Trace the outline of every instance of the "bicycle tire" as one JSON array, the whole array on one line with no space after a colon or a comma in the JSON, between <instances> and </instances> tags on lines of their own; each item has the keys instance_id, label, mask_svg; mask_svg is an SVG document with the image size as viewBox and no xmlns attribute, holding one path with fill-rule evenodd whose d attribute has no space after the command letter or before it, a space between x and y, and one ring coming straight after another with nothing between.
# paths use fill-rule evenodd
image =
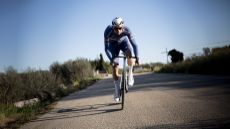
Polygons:
<instances>
[{"instance_id":1,"label":"bicycle tire","mask_svg":"<svg viewBox=\"0 0 230 129\"><path fill-rule=\"evenodd\" d=\"M122 79L121 92L122 102L122 106L121 108L123 111L124 107L125 93L126 81L125 73L124 69L122 75Z\"/></svg>"},{"instance_id":2,"label":"bicycle tire","mask_svg":"<svg viewBox=\"0 0 230 129\"><path fill-rule=\"evenodd\" d=\"M129 87L127 83L128 80L126 75L125 89L125 93L128 93L128 89Z\"/></svg>"}]
</instances>

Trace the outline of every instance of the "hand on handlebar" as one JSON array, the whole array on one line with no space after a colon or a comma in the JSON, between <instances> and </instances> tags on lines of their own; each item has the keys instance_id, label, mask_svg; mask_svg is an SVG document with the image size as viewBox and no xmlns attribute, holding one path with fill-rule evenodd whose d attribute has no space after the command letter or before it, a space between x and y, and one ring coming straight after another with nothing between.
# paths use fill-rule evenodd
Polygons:
<instances>
[{"instance_id":1,"label":"hand on handlebar","mask_svg":"<svg viewBox=\"0 0 230 129\"><path fill-rule=\"evenodd\" d=\"M112 66L116 66L119 65L116 61L115 62L113 58L110 62L111 67Z\"/></svg>"}]
</instances>

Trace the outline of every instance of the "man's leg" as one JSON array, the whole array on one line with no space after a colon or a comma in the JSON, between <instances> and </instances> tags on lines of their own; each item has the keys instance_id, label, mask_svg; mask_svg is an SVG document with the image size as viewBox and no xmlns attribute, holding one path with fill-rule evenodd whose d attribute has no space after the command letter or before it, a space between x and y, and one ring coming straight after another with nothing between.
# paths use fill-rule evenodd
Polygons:
<instances>
[{"instance_id":1,"label":"man's leg","mask_svg":"<svg viewBox=\"0 0 230 129\"><path fill-rule=\"evenodd\" d=\"M114 43L112 46L112 54L113 60L114 58L112 68L113 72L112 70L113 73L111 74L113 74L114 86L115 91L114 95L114 99L117 103L120 99L120 86L118 72L118 65L119 61L118 63L118 58L115 58L115 60L114 57L118 56L120 49L118 45L115 45L118 43Z\"/></svg>"},{"instance_id":2,"label":"man's leg","mask_svg":"<svg viewBox=\"0 0 230 129\"><path fill-rule=\"evenodd\" d=\"M113 77L114 81L115 91L114 97L115 101L117 101L118 102L120 98L120 87L119 83L120 85L119 81L118 70L118 66L116 65L111 67L113 67Z\"/></svg>"},{"instance_id":3,"label":"man's leg","mask_svg":"<svg viewBox=\"0 0 230 129\"><path fill-rule=\"evenodd\" d=\"M123 52L125 52L125 53L127 57L127 62L129 70L128 77L128 84L129 86L133 86L134 83L133 72L132 73L134 62L133 64L132 55L132 48L131 48L129 40L127 36L124 36L122 42L121 41L121 46L120 46Z\"/></svg>"},{"instance_id":4,"label":"man's leg","mask_svg":"<svg viewBox=\"0 0 230 129\"><path fill-rule=\"evenodd\" d=\"M131 52L127 52L129 53L131 53L127 55L127 62L129 71L128 76L128 82L129 86L133 86L134 82L133 73L132 69L133 71L133 61L131 57L132 57Z\"/></svg>"}]
</instances>

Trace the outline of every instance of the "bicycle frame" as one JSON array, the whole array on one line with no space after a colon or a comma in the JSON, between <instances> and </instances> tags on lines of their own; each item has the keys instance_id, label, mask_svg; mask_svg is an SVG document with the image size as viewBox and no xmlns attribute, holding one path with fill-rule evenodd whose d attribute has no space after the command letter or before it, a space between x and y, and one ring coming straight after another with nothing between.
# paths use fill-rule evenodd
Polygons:
<instances>
[{"instance_id":1,"label":"bicycle frame","mask_svg":"<svg viewBox=\"0 0 230 129\"><path fill-rule=\"evenodd\" d=\"M126 66L126 62L127 58L124 54L124 56L119 56L116 58L123 58L123 67L121 79L120 92L121 100L122 100L121 104L122 104L121 110L123 110L124 106L125 92L125 91L128 92L127 79Z\"/></svg>"},{"instance_id":2,"label":"bicycle frame","mask_svg":"<svg viewBox=\"0 0 230 129\"><path fill-rule=\"evenodd\" d=\"M122 104L121 110L123 110L124 106L125 94L126 93L128 92L127 77L127 75L126 63L127 57L126 56L123 52L123 56L119 56L116 58L123 58L123 67L121 79L120 92L121 100L122 100L121 104ZM136 57L131 57L134 58Z\"/></svg>"}]
</instances>

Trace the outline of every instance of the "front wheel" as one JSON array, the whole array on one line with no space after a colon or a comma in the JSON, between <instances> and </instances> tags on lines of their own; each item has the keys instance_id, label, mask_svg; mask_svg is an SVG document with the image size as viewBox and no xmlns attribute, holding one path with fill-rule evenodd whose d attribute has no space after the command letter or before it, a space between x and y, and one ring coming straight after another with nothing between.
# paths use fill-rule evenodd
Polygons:
<instances>
[{"instance_id":1,"label":"front wheel","mask_svg":"<svg viewBox=\"0 0 230 129\"><path fill-rule=\"evenodd\" d=\"M121 90L120 94L121 93L122 104L122 108L121 108L123 111L124 106L125 94L127 85L126 84L125 72L123 70L122 77Z\"/></svg>"},{"instance_id":2,"label":"front wheel","mask_svg":"<svg viewBox=\"0 0 230 129\"><path fill-rule=\"evenodd\" d=\"M127 83L127 76L126 79L125 84L125 88L126 94L128 91L128 89L129 87Z\"/></svg>"}]
</instances>

